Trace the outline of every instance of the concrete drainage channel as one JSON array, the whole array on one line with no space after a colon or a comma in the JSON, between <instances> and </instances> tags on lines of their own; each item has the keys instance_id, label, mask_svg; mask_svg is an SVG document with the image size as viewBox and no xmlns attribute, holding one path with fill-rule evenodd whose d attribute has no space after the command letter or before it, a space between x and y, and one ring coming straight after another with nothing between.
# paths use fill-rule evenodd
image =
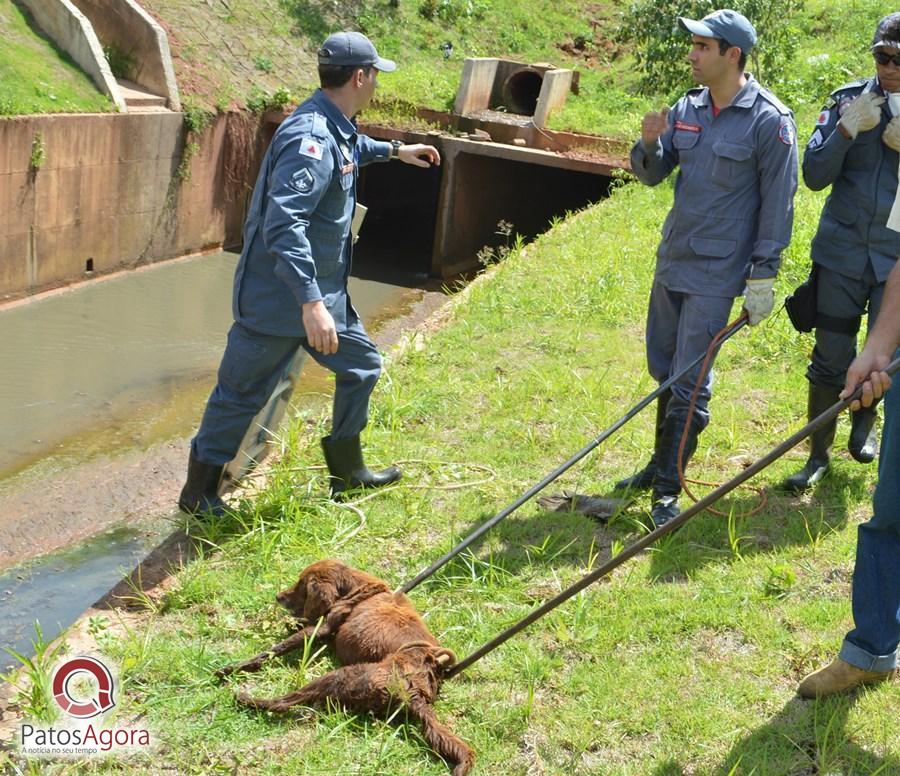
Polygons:
<instances>
[{"instance_id":1,"label":"concrete drainage channel","mask_svg":"<svg viewBox=\"0 0 900 776\"><path fill-rule=\"evenodd\" d=\"M453 113L420 110L421 116L442 129L426 133L374 126L360 127L374 138L429 142L439 147L445 163L427 173L401 164L370 165L361 172L358 194L369 210L357 253L354 283L378 282L390 264L397 272L382 285L393 290L374 293L374 318L397 318L421 301L422 289L479 270L478 253L499 248L518 234L527 240L543 232L552 219L605 198L615 171L626 168L623 148L597 137L547 130L546 119L577 86L577 74L543 63L529 64L493 59L467 60ZM95 214L83 196L78 223L63 222L67 208L39 209L37 202L60 199L63 184L76 172L82 191L129 179L115 155L117 147L130 147L128 164L164 184L179 164L176 114L161 115L33 118L0 126L11 150L7 162L26 157L36 131L45 139L51 163L35 175L19 168L0 169L0 178L36 205L18 225L29 250L26 265L16 270L19 254L0 255L0 265L9 264L13 286L0 289L0 294L20 294L79 279L83 271L100 274L129 264L158 261L200 246L226 243L240 233L241 207L235 193L219 189L216 201L208 201L215 179L241 137L228 135L232 126L248 124L226 116L205 131L198 141L210 151L194 161L193 178L180 187L182 213L169 212L171 184L155 186L158 191L111 192ZM172 529L160 513L151 523L96 523L94 535L61 552L0 573L0 644L28 652L34 620L39 620L48 639L70 624ZM179 417L180 448L174 449L163 489L173 501L184 460L184 436L195 423L213 375L228 323L228 289L215 292L223 311L214 325L216 345L209 344L201 391L194 385L191 411ZM269 114L257 128L251 162L236 187L252 182L262 151L284 115ZM91 136L92 122L102 127L110 142L63 150L73 137ZM177 381L159 373L149 380L177 394L199 375ZM80 325L117 331L117 323L98 324L99 303L83 314ZM174 324L179 317L170 295L158 305ZM140 144L170 147L171 154L141 154ZM109 201L116 201L115 232L106 227ZM84 256L59 253L64 245L78 245ZM146 278L165 267L123 275ZM97 403L116 403L116 397L96 394ZM97 289L124 280L120 274L115 280L92 283ZM22 244L18 234L8 234L7 246ZM194 208L189 230L178 225ZM65 228L66 239L42 237ZM141 122L140 143L134 143L136 122ZM177 93L169 93L169 106L177 108ZM118 226L134 222L134 236ZM0 655L0 665L12 666L13 660ZM81 345L79 354L89 361L89 349ZM109 421L101 416L95 421L98 428ZM186 343L167 340L176 350ZM230 270L219 277L230 284ZM67 156L78 157L74 169ZM209 257L191 260L209 264Z\"/></svg>"}]
</instances>

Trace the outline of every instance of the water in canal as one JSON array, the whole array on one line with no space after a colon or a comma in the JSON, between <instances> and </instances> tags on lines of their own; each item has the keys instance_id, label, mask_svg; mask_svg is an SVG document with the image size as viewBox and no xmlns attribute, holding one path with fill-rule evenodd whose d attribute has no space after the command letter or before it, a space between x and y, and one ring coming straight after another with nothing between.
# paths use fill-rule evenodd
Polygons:
<instances>
[{"instance_id":1,"label":"water in canal","mask_svg":"<svg viewBox=\"0 0 900 776\"><path fill-rule=\"evenodd\" d=\"M183 439L193 432L211 387L231 319L231 285L237 254L223 252L167 262L84 284L0 310L0 490L0 495L22 488L39 489L48 477L65 477L69 468L173 438ZM49 639L110 588L156 544L169 526L120 526L72 549L0 573L0 647L9 646L28 652L34 619L38 619ZM367 325L411 303L420 292L392 284L351 278L350 289L355 305ZM323 371L308 358L300 388L308 390L324 379ZM47 515L12 514L0 510L0 543L5 523L47 520ZM40 536L35 537L31 555L40 555ZM13 662L0 650L0 668Z\"/></svg>"}]
</instances>

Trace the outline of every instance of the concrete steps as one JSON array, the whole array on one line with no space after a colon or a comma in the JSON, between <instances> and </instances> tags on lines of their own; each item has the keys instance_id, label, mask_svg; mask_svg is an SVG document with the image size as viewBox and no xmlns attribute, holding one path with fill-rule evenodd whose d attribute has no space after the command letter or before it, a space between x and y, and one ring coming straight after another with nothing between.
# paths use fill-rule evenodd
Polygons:
<instances>
[{"instance_id":1,"label":"concrete steps","mask_svg":"<svg viewBox=\"0 0 900 776\"><path fill-rule=\"evenodd\" d=\"M136 83L123 79L116 79L127 107L127 112L131 113L144 112L168 112L166 105L166 98L148 91Z\"/></svg>"}]
</instances>

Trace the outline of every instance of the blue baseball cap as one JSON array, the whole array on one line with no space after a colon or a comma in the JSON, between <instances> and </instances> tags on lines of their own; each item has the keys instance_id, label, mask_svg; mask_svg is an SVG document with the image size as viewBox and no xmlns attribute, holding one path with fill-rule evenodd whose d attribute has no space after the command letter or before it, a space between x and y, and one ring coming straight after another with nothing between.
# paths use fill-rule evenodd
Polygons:
<instances>
[{"instance_id":1,"label":"blue baseball cap","mask_svg":"<svg viewBox=\"0 0 900 776\"><path fill-rule=\"evenodd\" d=\"M746 17L736 11L728 9L723 9L712 12L700 20L693 20L682 17L678 17L679 25L690 33L704 37L723 39L732 45L740 48L743 53L748 53L757 42L757 35L755 29Z\"/></svg>"},{"instance_id":2,"label":"blue baseball cap","mask_svg":"<svg viewBox=\"0 0 900 776\"><path fill-rule=\"evenodd\" d=\"M318 51L318 64L323 65L360 66L360 67L371 66L382 72L390 72L396 70L396 62L380 57L371 41L364 35L358 32L349 31L335 33L329 36L324 42Z\"/></svg>"}]
</instances>

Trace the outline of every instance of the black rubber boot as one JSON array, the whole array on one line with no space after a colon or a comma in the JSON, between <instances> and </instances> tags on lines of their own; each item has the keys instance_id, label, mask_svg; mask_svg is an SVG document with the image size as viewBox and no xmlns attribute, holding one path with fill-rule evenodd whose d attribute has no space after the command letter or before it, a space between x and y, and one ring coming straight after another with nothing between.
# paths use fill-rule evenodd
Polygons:
<instances>
[{"instance_id":1,"label":"black rubber boot","mask_svg":"<svg viewBox=\"0 0 900 776\"><path fill-rule=\"evenodd\" d=\"M364 463L359 435L350 438L334 440L330 435L321 439L324 456L331 476L331 497L336 500L341 500L344 491L360 488L375 488L388 485L400 479L402 473L398 467L392 466L377 472L370 471Z\"/></svg>"},{"instance_id":2,"label":"black rubber boot","mask_svg":"<svg viewBox=\"0 0 900 776\"><path fill-rule=\"evenodd\" d=\"M646 490L652 487L657 468L657 457L664 426L669 401L671 397L671 391L667 390L657 398L656 409L656 423L655 430L654 451L648 463L642 470L631 476L616 482L614 488L618 490Z\"/></svg>"},{"instance_id":3,"label":"black rubber boot","mask_svg":"<svg viewBox=\"0 0 900 776\"><path fill-rule=\"evenodd\" d=\"M677 499L681 491L681 486L678 474L678 454L686 419L683 414L666 417L660 445L657 470L653 486L653 502L651 513L654 527L661 527L681 512ZM689 429L681 461L681 469L685 470L697 447L700 430L699 422L695 419Z\"/></svg>"},{"instance_id":4,"label":"black rubber boot","mask_svg":"<svg viewBox=\"0 0 900 776\"><path fill-rule=\"evenodd\" d=\"M848 444L848 449L852 457L860 463L871 463L877 455L877 431L875 426L877 414L877 404L870 407L864 407L857 411L851 413L852 424Z\"/></svg>"},{"instance_id":5,"label":"black rubber boot","mask_svg":"<svg viewBox=\"0 0 900 776\"><path fill-rule=\"evenodd\" d=\"M830 463L830 450L834 441L837 420L836 418L813 433L810 437L810 456L801 470L783 481L782 488L790 493L799 494L813 488L827 473ZM810 382L808 394L808 420L811 421L827 410L839 400L840 388L818 385Z\"/></svg>"},{"instance_id":6,"label":"black rubber boot","mask_svg":"<svg viewBox=\"0 0 900 776\"><path fill-rule=\"evenodd\" d=\"M182 490L178 502L180 509L189 514L194 515L210 514L215 517L223 517L227 511L227 506L218 494L218 489L224 468L222 465L210 465L197 460L192 453L189 458L187 481Z\"/></svg>"}]
</instances>

